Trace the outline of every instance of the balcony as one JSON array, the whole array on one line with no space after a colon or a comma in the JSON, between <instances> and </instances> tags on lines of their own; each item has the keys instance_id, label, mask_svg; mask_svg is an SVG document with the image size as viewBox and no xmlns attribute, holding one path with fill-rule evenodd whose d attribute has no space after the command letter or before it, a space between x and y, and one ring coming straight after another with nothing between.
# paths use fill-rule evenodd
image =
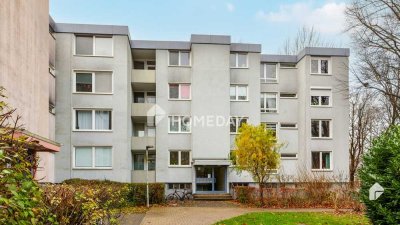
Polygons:
<instances>
[{"instance_id":1,"label":"balcony","mask_svg":"<svg viewBox=\"0 0 400 225\"><path fill-rule=\"evenodd\" d=\"M132 137L131 140L131 149L134 150L146 150L146 146L154 146L156 145L155 141L155 137L150 137L147 136L143 137Z\"/></svg>"},{"instance_id":2,"label":"balcony","mask_svg":"<svg viewBox=\"0 0 400 225\"><path fill-rule=\"evenodd\" d=\"M145 118L149 117L153 117L155 116L156 106L155 108L155 103L132 103L131 109L132 115L130 116L135 117L141 117Z\"/></svg>"},{"instance_id":3,"label":"balcony","mask_svg":"<svg viewBox=\"0 0 400 225\"><path fill-rule=\"evenodd\" d=\"M156 80L156 74L155 70L147 70L137 69L133 69L132 71L131 78L131 82L137 84L143 83L144 84L155 84Z\"/></svg>"}]
</instances>

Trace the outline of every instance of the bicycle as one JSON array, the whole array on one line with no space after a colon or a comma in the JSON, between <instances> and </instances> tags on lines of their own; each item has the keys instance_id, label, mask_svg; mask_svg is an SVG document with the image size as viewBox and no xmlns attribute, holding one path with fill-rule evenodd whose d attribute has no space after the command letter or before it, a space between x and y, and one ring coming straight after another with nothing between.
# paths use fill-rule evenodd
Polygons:
<instances>
[{"instance_id":1,"label":"bicycle","mask_svg":"<svg viewBox=\"0 0 400 225\"><path fill-rule=\"evenodd\" d=\"M184 191L179 191L178 189L174 189L174 192L167 195L166 200L169 201L177 200L182 201L189 200L193 200L193 198L192 191L187 189L182 190Z\"/></svg>"}]
</instances>

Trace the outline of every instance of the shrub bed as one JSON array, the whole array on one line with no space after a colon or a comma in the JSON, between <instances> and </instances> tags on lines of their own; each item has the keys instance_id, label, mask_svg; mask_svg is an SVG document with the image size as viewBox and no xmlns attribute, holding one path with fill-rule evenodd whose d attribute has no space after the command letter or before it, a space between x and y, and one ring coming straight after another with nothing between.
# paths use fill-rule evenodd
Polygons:
<instances>
[{"instance_id":1,"label":"shrub bed","mask_svg":"<svg viewBox=\"0 0 400 225\"><path fill-rule=\"evenodd\" d=\"M325 183L320 185L305 183L301 183L293 187L264 188L264 199L265 207L276 208L306 208L310 207L321 208L333 208L337 209L342 208L350 208L359 211L363 209L363 206L358 197L358 191L353 189L349 188L349 184L335 184L332 188L330 184ZM258 206L260 204L259 193L259 189L254 187L234 187L233 190L235 199L241 203L250 204ZM310 187L314 185L314 189Z\"/></svg>"}]
</instances>

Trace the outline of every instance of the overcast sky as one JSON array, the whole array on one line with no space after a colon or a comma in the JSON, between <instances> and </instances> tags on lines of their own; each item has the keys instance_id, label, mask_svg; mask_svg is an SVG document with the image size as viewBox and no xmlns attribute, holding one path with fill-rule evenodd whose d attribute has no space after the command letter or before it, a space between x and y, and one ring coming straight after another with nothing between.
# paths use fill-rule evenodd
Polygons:
<instances>
[{"instance_id":1,"label":"overcast sky","mask_svg":"<svg viewBox=\"0 0 400 225\"><path fill-rule=\"evenodd\" d=\"M232 0L228 1L212 0L185 1L181 0L142 0L138 1L128 0L50 0L50 13L56 22L67 23L102 24L128 25L132 39L161 40L169 40L188 41L191 34L218 34L231 35L232 42L255 43L261 43L263 53L278 53L287 37L294 36L299 28L304 25L313 26L319 30L325 39L336 41L341 47L348 47L348 37L343 32L345 19L344 11L348 1L344 0L302 0L298 1L288 0Z\"/></svg>"}]
</instances>

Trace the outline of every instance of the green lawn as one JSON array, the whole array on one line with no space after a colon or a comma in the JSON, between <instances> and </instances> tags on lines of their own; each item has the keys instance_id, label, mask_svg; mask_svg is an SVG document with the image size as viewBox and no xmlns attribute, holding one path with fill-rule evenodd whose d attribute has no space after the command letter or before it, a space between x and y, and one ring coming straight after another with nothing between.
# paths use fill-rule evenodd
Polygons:
<instances>
[{"instance_id":1,"label":"green lawn","mask_svg":"<svg viewBox=\"0 0 400 225\"><path fill-rule=\"evenodd\" d=\"M351 214L336 215L331 213L313 213L291 212L279 212L275 213L269 212L258 212L256 213L251 213L229 219L218 222L216 225L279 225L323 225L327 224L332 225L344 225L348 224L363 225L370 224L366 218L362 216Z\"/></svg>"}]
</instances>

